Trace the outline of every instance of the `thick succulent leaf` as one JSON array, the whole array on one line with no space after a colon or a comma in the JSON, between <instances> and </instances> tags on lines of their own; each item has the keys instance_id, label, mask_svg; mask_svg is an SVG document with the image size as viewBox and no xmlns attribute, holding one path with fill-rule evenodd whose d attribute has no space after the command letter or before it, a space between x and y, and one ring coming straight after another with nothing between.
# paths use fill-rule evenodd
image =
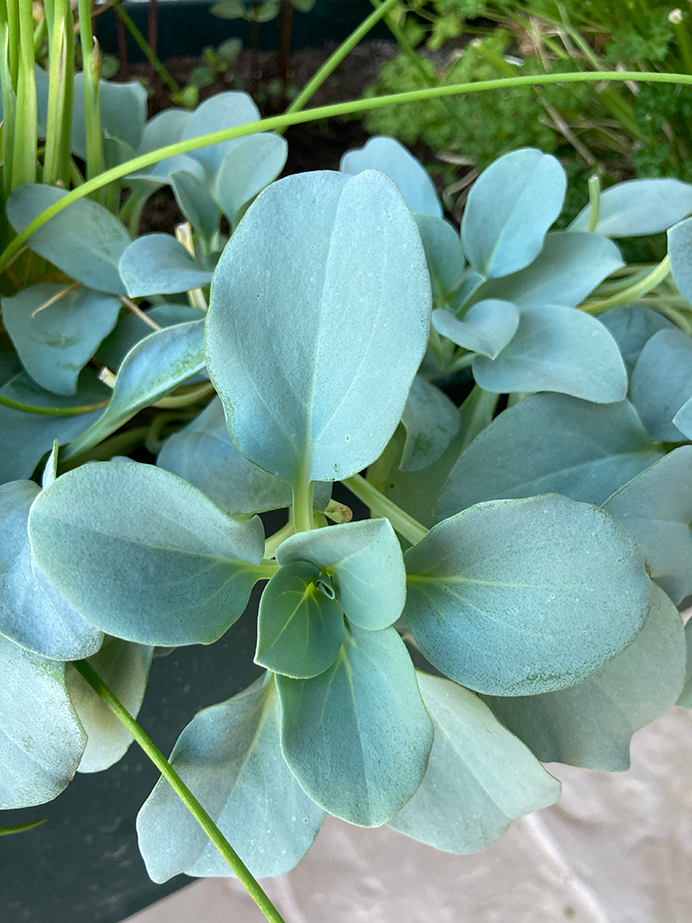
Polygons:
<instances>
[{"instance_id":1,"label":"thick succulent leaf","mask_svg":"<svg viewBox=\"0 0 692 923\"><path fill-rule=\"evenodd\" d=\"M678 289L685 299L689 302L692 298L692 222L689 218L672 227L668 232L668 254L670 261L673 278ZM692 211L692 201L687 211ZM688 186L689 190L692 194L692 186Z\"/></svg>"},{"instance_id":2,"label":"thick succulent leaf","mask_svg":"<svg viewBox=\"0 0 692 923\"><path fill-rule=\"evenodd\" d=\"M574 307L581 303L605 278L624 265L619 249L612 241L599 235L556 231L546 235L543 250L532 263L524 269L500 279L491 279L476 290L475 299L500 299L513 302L521 309L543 307Z\"/></svg>"},{"instance_id":3,"label":"thick succulent leaf","mask_svg":"<svg viewBox=\"0 0 692 923\"><path fill-rule=\"evenodd\" d=\"M261 118L259 111L250 96L243 92L229 91L212 96L196 108L183 129L182 140L192 139L211 132L234 127L257 121ZM208 176L215 174L227 154L237 142L231 140L204 147L189 154L204 166Z\"/></svg>"},{"instance_id":4,"label":"thick succulent leaf","mask_svg":"<svg viewBox=\"0 0 692 923\"><path fill-rule=\"evenodd\" d=\"M646 307L639 305L634 305L611 309L600 315L599 319L609 331L618 345L628 373L630 376L646 342L657 332L662 329L674 329L674 324L662 315Z\"/></svg>"},{"instance_id":5,"label":"thick succulent leaf","mask_svg":"<svg viewBox=\"0 0 692 923\"><path fill-rule=\"evenodd\" d=\"M601 193L599 216L595 232L610 237L624 237L645 236L666 230L692 212L692 185L670 178L653 178L626 181L610 187ZM586 206L570 225L570 231L588 231L590 207Z\"/></svg>"},{"instance_id":6,"label":"thick succulent leaf","mask_svg":"<svg viewBox=\"0 0 692 923\"><path fill-rule=\"evenodd\" d=\"M29 238L28 246L75 280L92 289L113 294L125 293L125 288L118 271L118 263L131 238L122 222L101 204L83 197L52 218ZM15 188L7 200L7 217L16 231L21 231L44 210L68 194L65 190L43 184L29 184Z\"/></svg>"},{"instance_id":7,"label":"thick succulent leaf","mask_svg":"<svg viewBox=\"0 0 692 923\"><path fill-rule=\"evenodd\" d=\"M175 171L170 175L170 180L178 206L195 231L206 241L210 241L219 230L221 215L219 208L212 195L206 182L185 171Z\"/></svg>"},{"instance_id":8,"label":"thick succulent leaf","mask_svg":"<svg viewBox=\"0 0 692 923\"><path fill-rule=\"evenodd\" d=\"M327 578L320 581L320 571L316 566L305 561L294 561L283 566L272 577L262 593L259 612L257 645L255 662L274 672L295 678L307 679L317 676L333 664L339 653L344 637L344 624L343 613ZM320 583L331 591L327 596L320 587Z\"/></svg>"},{"instance_id":9,"label":"thick succulent leaf","mask_svg":"<svg viewBox=\"0 0 692 923\"><path fill-rule=\"evenodd\" d=\"M427 771L420 787L409 803L388 824L396 830L433 847L457 854L469 854L485 850L504 833L514 819L554 803L560 795L561 784L546 772L528 748L498 723L490 710L475 694L448 680L418 672L418 680L425 705L433 721L435 733Z\"/></svg>"},{"instance_id":10,"label":"thick succulent leaf","mask_svg":"<svg viewBox=\"0 0 692 923\"><path fill-rule=\"evenodd\" d=\"M432 323L437 332L451 340L458 345L488 357L493 360L511 340L519 327L520 312L517 306L507 301L492 299L485 299L470 307L462 320L457 319L450 311L436 309L432 315Z\"/></svg>"},{"instance_id":11,"label":"thick succulent leaf","mask_svg":"<svg viewBox=\"0 0 692 923\"><path fill-rule=\"evenodd\" d=\"M445 518L485 500L522 498L553 492L562 494L576 501L601 504L615 491L662 457L663 452L651 443L632 405L625 401L603 405L583 401L564 395L546 393L533 395L501 413L473 442L461 456L452 470L438 502L436 512L440 518Z\"/></svg>"},{"instance_id":12,"label":"thick succulent leaf","mask_svg":"<svg viewBox=\"0 0 692 923\"><path fill-rule=\"evenodd\" d=\"M393 182L383 175L370 170L351 178L330 171L293 175L269 186L251 206L220 259L212 285L205 344L210 375L223 402L231 435L243 454L261 467L290 481L342 479L360 470L380 455L400 419L412 381L424 354L429 330L430 291L427 267L416 225Z\"/></svg>"},{"instance_id":13,"label":"thick succulent leaf","mask_svg":"<svg viewBox=\"0 0 692 923\"><path fill-rule=\"evenodd\" d=\"M130 297L177 293L199 288L209 284L213 273L202 269L182 244L171 235L155 233L139 237L128 246L120 259L119 268L121 276Z\"/></svg>"},{"instance_id":14,"label":"thick succulent leaf","mask_svg":"<svg viewBox=\"0 0 692 923\"><path fill-rule=\"evenodd\" d=\"M103 634L79 616L72 607L51 584L39 567L31 551L27 529L30 508L40 489L33 481L19 480L0 486L0 634L32 652L54 660L74 660L89 656L98 650L103 640Z\"/></svg>"},{"instance_id":15,"label":"thick succulent leaf","mask_svg":"<svg viewBox=\"0 0 692 923\"><path fill-rule=\"evenodd\" d=\"M364 629L379 630L392 625L401 615L406 597L406 575L400 545L392 527L387 519L373 519L343 524L309 532L302 532L290 537L279 546L275 557L280 565L286 565L290 562L307 561L331 574L339 603L350 622Z\"/></svg>"},{"instance_id":16,"label":"thick succulent leaf","mask_svg":"<svg viewBox=\"0 0 692 923\"><path fill-rule=\"evenodd\" d=\"M47 488L58 476L59 443L55 439L53 447L46 461L43 472L41 482L41 488Z\"/></svg>"},{"instance_id":17,"label":"thick succulent leaf","mask_svg":"<svg viewBox=\"0 0 692 923\"><path fill-rule=\"evenodd\" d=\"M685 676L685 646L682 620L675 606L659 587L653 586L651 610L643 627L629 646L584 681L570 688L535 696L511 697L488 697L486 701L500 721L523 741L542 762L556 761L600 771L624 771L630 767L629 747L632 734L664 713L678 699Z\"/></svg>"},{"instance_id":18,"label":"thick succulent leaf","mask_svg":"<svg viewBox=\"0 0 692 923\"><path fill-rule=\"evenodd\" d=\"M146 123L140 145L137 152L138 155L149 153L182 140L183 132L192 114L189 110L171 108L159 113ZM189 162L190 168L187 172L192 172L202 179L204 175L204 171L200 164L188 155L179 155L172 158L168 158L146 169L135 176L142 178L147 178L162 183L166 182L167 177L176 169L176 164Z\"/></svg>"},{"instance_id":19,"label":"thick succulent leaf","mask_svg":"<svg viewBox=\"0 0 692 923\"><path fill-rule=\"evenodd\" d=\"M692 339L677 329L663 329L654 334L643 348L632 373L631 388L631 398L652 438L668 442L683 442L683 433L673 424L673 419L692 395Z\"/></svg>"},{"instance_id":20,"label":"thick succulent leaf","mask_svg":"<svg viewBox=\"0 0 692 923\"><path fill-rule=\"evenodd\" d=\"M240 523L226 516L193 486L158 467L126 461L85 465L64 474L38 496L30 513L29 532L33 553L49 579L83 617L111 635L142 644L170 646L211 642L219 638L244 611L251 589L261 575L255 566L262 560L265 536L259 518Z\"/></svg>"},{"instance_id":21,"label":"thick succulent leaf","mask_svg":"<svg viewBox=\"0 0 692 923\"><path fill-rule=\"evenodd\" d=\"M684 685L681 693L675 704L682 707L688 708L692 708L692 621L688 620L685 626L685 636L687 660Z\"/></svg>"},{"instance_id":22,"label":"thick succulent leaf","mask_svg":"<svg viewBox=\"0 0 692 923\"><path fill-rule=\"evenodd\" d=\"M142 141L147 117L147 93L141 83L134 81L124 83L100 80L99 85L101 126L106 138L114 138L125 142L136 151ZM86 160L86 129L83 73L75 74L71 136L71 151Z\"/></svg>"},{"instance_id":23,"label":"thick succulent leaf","mask_svg":"<svg viewBox=\"0 0 692 923\"><path fill-rule=\"evenodd\" d=\"M498 695L534 694L570 686L589 676L632 641L648 613L651 588L640 549L621 525L600 509L553 494L529 499L493 501L480 504L436 525L420 543L406 552L405 561L409 577L406 614L418 646L431 663L450 678L477 691Z\"/></svg>"},{"instance_id":24,"label":"thick succulent leaf","mask_svg":"<svg viewBox=\"0 0 692 923\"><path fill-rule=\"evenodd\" d=\"M204 709L195 716L182 733L170 756L175 769L197 797L255 877L260 878L282 874L291 869L308 851L324 819L324 813L303 791L283 759L280 748L278 699L273 682L260 680L246 690L223 703ZM160 883L182 872L199 877L233 877L229 867L167 782L161 778L136 818L139 846L151 879Z\"/></svg>"},{"instance_id":25,"label":"thick succulent leaf","mask_svg":"<svg viewBox=\"0 0 692 923\"><path fill-rule=\"evenodd\" d=\"M619 402L626 397L628 383L626 370L618 347L610 333L596 318L572 308L522 308L517 330L512 340L494 359L479 355L474 358L472 368L475 380L482 389L496 393L555 391L597 403Z\"/></svg>"},{"instance_id":26,"label":"thick succulent leaf","mask_svg":"<svg viewBox=\"0 0 692 923\"><path fill-rule=\"evenodd\" d=\"M688 440L692 441L692 398L689 398L676 414L673 419L675 425Z\"/></svg>"},{"instance_id":27,"label":"thick succulent leaf","mask_svg":"<svg viewBox=\"0 0 692 923\"><path fill-rule=\"evenodd\" d=\"M229 221L232 228L236 227L245 209L260 191L276 179L283 169L288 155L288 145L283 137L270 133L259 133L238 139L221 163L217 176L215 187L216 200Z\"/></svg>"},{"instance_id":28,"label":"thick succulent leaf","mask_svg":"<svg viewBox=\"0 0 692 923\"><path fill-rule=\"evenodd\" d=\"M69 694L87 736L87 744L78 768L78 772L89 773L104 771L121 759L133 741L131 734L71 664L67 665L66 680ZM153 647L133 643L107 636L100 650L88 659L91 666L125 707L131 716L136 718L143 700L152 659Z\"/></svg>"},{"instance_id":29,"label":"thick succulent leaf","mask_svg":"<svg viewBox=\"0 0 692 923\"><path fill-rule=\"evenodd\" d=\"M461 285L465 266L465 260L459 236L454 227L447 221L434 215L424 214L414 214L424 248L432 286L434 302L438 307L442 307L450 300L451 296Z\"/></svg>"},{"instance_id":30,"label":"thick succulent leaf","mask_svg":"<svg viewBox=\"0 0 692 923\"><path fill-rule=\"evenodd\" d=\"M692 590L692 446L683 446L666 455L619 490L604 504L604 508L619 520L641 545L651 576L678 605Z\"/></svg>"},{"instance_id":31,"label":"thick succulent leaf","mask_svg":"<svg viewBox=\"0 0 692 923\"><path fill-rule=\"evenodd\" d=\"M77 390L74 395L60 395L42 388L21 367L15 357L15 367L11 376L6 379L0 390L0 404L23 411L29 414L43 416L70 416L74 414L86 414L103 408L108 402L111 392L98 378L96 371L91 368L85 368L79 376Z\"/></svg>"},{"instance_id":32,"label":"thick succulent leaf","mask_svg":"<svg viewBox=\"0 0 692 923\"><path fill-rule=\"evenodd\" d=\"M456 406L441 390L421 377L415 376L402 416L401 422L406 432L406 438L401 459L400 466L403 470L419 470L427 467L439 458L459 429L459 415Z\"/></svg>"},{"instance_id":33,"label":"thick succulent leaf","mask_svg":"<svg viewBox=\"0 0 692 923\"><path fill-rule=\"evenodd\" d=\"M0 809L14 809L44 803L53 799L69 784L78 766L86 741L86 736L72 705L65 686L65 664L52 662L25 650L0 635Z\"/></svg>"},{"instance_id":34,"label":"thick succulent leaf","mask_svg":"<svg viewBox=\"0 0 692 923\"><path fill-rule=\"evenodd\" d=\"M353 628L346 636L341 652L334 665L318 677L306 680L297 680L277 675L276 681L281 703L281 745L285 759L306 793L321 807L340 818L361 826L377 826L391 819L414 794L424 777L433 736L432 724L421 699L413 667L405 645L393 627L374 633Z\"/></svg>"},{"instance_id":35,"label":"thick succulent leaf","mask_svg":"<svg viewBox=\"0 0 692 923\"><path fill-rule=\"evenodd\" d=\"M154 332L135 345L127 355L118 372L110 403L100 418L63 452L63 459L67 460L97 444L134 416L138 411L150 405L170 392L204 367L203 336L204 320L199 320L162 329Z\"/></svg>"},{"instance_id":36,"label":"thick succulent leaf","mask_svg":"<svg viewBox=\"0 0 692 923\"><path fill-rule=\"evenodd\" d=\"M433 182L421 163L396 139L383 136L376 136L369 139L363 148L348 150L341 158L340 168L341 172L350 175L356 175L366 170L376 170L384 173L394 180L412 212L431 215L441 218L443 213Z\"/></svg>"},{"instance_id":37,"label":"thick succulent leaf","mask_svg":"<svg viewBox=\"0 0 692 923\"><path fill-rule=\"evenodd\" d=\"M152 333L152 327L135 314L129 311L122 314L112 334L103 341L96 354L97 360L112 370L117 371L128 353L137 343ZM202 319L199 310L182 303L166 303L152 306L144 313L161 327L168 327Z\"/></svg>"},{"instance_id":38,"label":"thick succulent leaf","mask_svg":"<svg viewBox=\"0 0 692 923\"><path fill-rule=\"evenodd\" d=\"M119 299L84 288L68 291L64 284L42 283L27 288L10 298L2 298L2 315L4 324L27 371L40 386L59 394L76 395L79 374L101 342L114 329L121 306Z\"/></svg>"},{"instance_id":39,"label":"thick succulent leaf","mask_svg":"<svg viewBox=\"0 0 692 923\"><path fill-rule=\"evenodd\" d=\"M529 266L543 248L545 234L561 212L566 189L566 176L558 160L535 149L527 148L504 155L492 163L472 186L466 201L461 229L461 240L466 257L475 269L487 278L503 277Z\"/></svg>"}]
</instances>

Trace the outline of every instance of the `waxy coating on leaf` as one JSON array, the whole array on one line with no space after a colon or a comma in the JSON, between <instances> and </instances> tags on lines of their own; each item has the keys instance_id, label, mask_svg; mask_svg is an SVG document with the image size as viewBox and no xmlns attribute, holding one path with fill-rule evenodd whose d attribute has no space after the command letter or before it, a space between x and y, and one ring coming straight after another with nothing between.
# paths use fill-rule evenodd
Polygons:
<instances>
[{"instance_id":1,"label":"waxy coating on leaf","mask_svg":"<svg viewBox=\"0 0 692 923\"><path fill-rule=\"evenodd\" d=\"M669 442L683 442L683 433L673 424L673 419L692 396L692 338L677 329L661 329L650 338L642 350L632 373L631 386L631 398L652 438Z\"/></svg>"},{"instance_id":2,"label":"waxy coating on leaf","mask_svg":"<svg viewBox=\"0 0 692 923\"><path fill-rule=\"evenodd\" d=\"M665 231L692 211L692 185L670 178L633 179L616 184L603 191L600 196L599 218L595 228L595 233L611 237L645 236ZM590 206L585 206L569 227L569 231L587 231L590 217Z\"/></svg>"},{"instance_id":3,"label":"waxy coating on leaf","mask_svg":"<svg viewBox=\"0 0 692 923\"><path fill-rule=\"evenodd\" d=\"M202 269L178 240L169 234L148 234L138 238L127 247L120 259L119 270L130 297L175 293L203 287L211 281L212 273Z\"/></svg>"}]
</instances>

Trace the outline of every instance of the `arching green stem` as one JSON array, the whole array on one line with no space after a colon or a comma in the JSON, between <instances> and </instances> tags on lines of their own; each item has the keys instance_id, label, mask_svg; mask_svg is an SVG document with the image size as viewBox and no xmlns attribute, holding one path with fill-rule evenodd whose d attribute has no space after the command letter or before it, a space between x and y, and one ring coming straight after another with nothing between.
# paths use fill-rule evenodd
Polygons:
<instances>
[{"instance_id":1,"label":"arching green stem","mask_svg":"<svg viewBox=\"0 0 692 923\"><path fill-rule=\"evenodd\" d=\"M579 306L581 310L594 315L603 313L609 309L629 304L649 292L668 276L671 270L670 260L667 255L656 267L641 280L609 298L600 300L586 301Z\"/></svg>"},{"instance_id":2,"label":"arching green stem","mask_svg":"<svg viewBox=\"0 0 692 923\"><path fill-rule=\"evenodd\" d=\"M344 485L357 497L379 516L389 520L393 528L411 543L416 544L422 540L428 533L428 529L421 524L383 494L358 473L344 480Z\"/></svg>"}]
</instances>

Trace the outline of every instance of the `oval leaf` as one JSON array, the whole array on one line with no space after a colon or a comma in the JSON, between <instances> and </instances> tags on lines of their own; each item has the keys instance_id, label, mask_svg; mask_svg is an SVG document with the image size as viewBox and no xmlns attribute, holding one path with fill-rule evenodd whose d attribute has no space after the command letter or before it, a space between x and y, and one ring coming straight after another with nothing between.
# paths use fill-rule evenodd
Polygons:
<instances>
[{"instance_id":1,"label":"oval leaf","mask_svg":"<svg viewBox=\"0 0 692 923\"><path fill-rule=\"evenodd\" d=\"M450 301L452 294L461 286L465 265L465 260L458 233L450 223L433 215L423 214L414 214L424 248L433 291L434 304L441 309Z\"/></svg>"},{"instance_id":2,"label":"oval leaf","mask_svg":"<svg viewBox=\"0 0 692 923\"><path fill-rule=\"evenodd\" d=\"M459 414L456 406L440 389L419 376L415 377L401 419L406 435L400 466L404 470L420 470L435 462L442 454L458 431L460 423Z\"/></svg>"},{"instance_id":3,"label":"oval leaf","mask_svg":"<svg viewBox=\"0 0 692 923\"><path fill-rule=\"evenodd\" d=\"M644 306L634 305L608 310L598 317L609 331L615 340L619 348L628 373L630 376L644 346L655 333L662 329L675 329L675 325L664 316Z\"/></svg>"},{"instance_id":4,"label":"oval leaf","mask_svg":"<svg viewBox=\"0 0 692 923\"><path fill-rule=\"evenodd\" d=\"M232 228L236 227L247 205L268 185L276 179L283 169L288 155L287 142L281 136L269 133L259 133L239 139L223 160L218 171L215 188L216 199L230 223Z\"/></svg>"},{"instance_id":5,"label":"oval leaf","mask_svg":"<svg viewBox=\"0 0 692 923\"><path fill-rule=\"evenodd\" d=\"M689 302L692 296L692 220L686 219L668 230L668 254L670 261L673 278L678 289L685 299Z\"/></svg>"},{"instance_id":6,"label":"oval leaf","mask_svg":"<svg viewBox=\"0 0 692 923\"><path fill-rule=\"evenodd\" d=\"M632 373L631 398L652 438L668 442L683 442L683 434L672 422L677 413L692 396L692 339L677 329L663 329L654 334L643 348Z\"/></svg>"},{"instance_id":7,"label":"oval leaf","mask_svg":"<svg viewBox=\"0 0 692 923\"><path fill-rule=\"evenodd\" d=\"M212 132L258 121L261 117L257 107L249 95L243 92L230 91L216 94L198 106L192 114L184 127L181 140L188 140ZM215 174L226 155L239 139L206 146L190 152L190 156L202 164L209 176Z\"/></svg>"},{"instance_id":8,"label":"oval leaf","mask_svg":"<svg viewBox=\"0 0 692 923\"><path fill-rule=\"evenodd\" d=\"M206 182L185 171L174 171L170 177L170 182L174 192L176 200L184 216L190 223L193 229L206 241L211 241L219 230L221 215L219 208L214 199Z\"/></svg>"},{"instance_id":9,"label":"oval leaf","mask_svg":"<svg viewBox=\"0 0 692 923\"><path fill-rule=\"evenodd\" d=\"M125 249L118 266L129 296L133 297L184 292L210 284L212 273L202 269L190 255L183 245L170 234L146 234L133 242Z\"/></svg>"},{"instance_id":10,"label":"oval leaf","mask_svg":"<svg viewBox=\"0 0 692 923\"><path fill-rule=\"evenodd\" d=\"M432 316L432 322L437 332L451 340L458 345L488 357L493 360L511 340L519 325L520 311L512 302L492 299L484 299L471 307L466 313L463 320L458 319L448 310L434 310Z\"/></svg>"},{"instance_id":11,"label":"oval leaf","mask_svg":"<svg viewBox=\"0 0 692 923\"><path fill-rule=\"evenodd\" d=\"M692 211L692 185L670 178L651 178L625 181L612 186L601 193L599 216L594 232L609 237L626 237L645 236L665 231ZM569 227L571 231L587 231L591 207L585 206Z\"/></svg>"}]
</instances>

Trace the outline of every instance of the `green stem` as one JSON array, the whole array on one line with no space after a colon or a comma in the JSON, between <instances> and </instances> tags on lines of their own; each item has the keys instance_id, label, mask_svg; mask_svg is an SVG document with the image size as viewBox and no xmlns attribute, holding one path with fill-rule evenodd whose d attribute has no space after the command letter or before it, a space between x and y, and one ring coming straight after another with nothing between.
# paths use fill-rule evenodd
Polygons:
<instances>
[{"instance_id":1,"label":"green stem","mask_svg":"<svg viewBox=\"0 0 692 923\"><path fill-rule=\"evenodd\" d=\"M297 532L309 531L313 529L313 504L314 482L310 480L308 474L302 472L297 484L293 485L293 493L292 518L296 533Z\"/></svg>"},{"instance_id":2,"label":"green stem","mask_svg":"<svg viewBox=\"0 0 692 923\"><path fill-rule=\"evenodd\" d=\"M24 832L30 830L43 824L46 820L46 818L35 820L20 825L4 828L0 828L0 836L12 835Z\"/></svg>"},{"instance_id":3,"label":"green stem","mask_svg":"<svg viewBox=\"0 0 692 923\"><path fill-rule=\"evenodd\" d=\"M264 558L269 559L273 558L280 544L295 533L295 526L293 521L289 520L282 528L267 538L265 543Z\"/></svg>"},{"instance_id":4,"label":"green stem","mask_svg":"<svg viewBox=\"0 0 692 923\"><path fill-rule=\"evenodd\" d=\"M129 732L180 798L214 845L270 923L286 923L258 883L200 803L153 742L120 702L110 689L86 660L80 660L73 663L75 668Z\"/></svg>"},{"instance_id":5,"label":"green stem","mask_svg":"<svg viewBox=\"0 0 692 923\"><path fill-rule=\"evenodd\" d=\"M594 232L598 224L600 213L600 205L601 197L600 180L597 175L592 175L588 181L589 206L589 216L587 230L590 232Z\"/></svg>"},{"instance_id":6,"label":"green stem","mask_svg":"<svg viewBox=\"0 0 692 923\"><path fill-rule=\"evenodd\" d=\"M11 41L12 41L10 25L7 15L7 9L0 0L0 83L2 90L2 98L4 119L2 132L3 184L4 197L7 198L13 188L12 167L14 144L14 133L16 102L16 95L9 62Z\"/></svg>"},{"instance_id":7,"label":"green stem","mask_svg":"<svg viewBox=\"0 0 692 923\"><path fill-rule=\"evenodd\" d=\"M14 145L12 169L13 186L36 182L37 152L37 104L33 44L33 25L32 4L24 0L20 0L18 21L19 29L20 52L17 79L16 115L14 129Z\"/></svg>"},{"instance_id":8,"label":"green stem","mask_svg":"<svg viewBox=\"0 0 692 923\"><path fill-rule=\"evenodd\" d=\"M517 87L523 87L561 83L600 82L605 80L692 85L692 75L649 72L606 71L602 72L548 74L539 76L529 75L434 87L329 105L267 118L172 144L140 156L110 169L74 190L46 209L25 227L0 255L0 271L6 266L8 261L26 242L33 233L75 201L131 173L141 170L169 157L199 149L210 145L260 132L277 131L293 125L384 108L388 106L421 101L440 97Z\"/></svg>"},{"instance_id":9,"label":"green stem","mask_svg":"<svg viewBox=\"0 0 692 923\"><path fill-rule=\"evenodd\" d=\"M345 479L343 483L352 493L380 517L388 519L393 527L397 531L412 544L417 544L426 536L429 530L394 503L363 477L359 473Z\"/></svg>"},{"instance_id":10,"label":"green stem","mask_svg":"<svg viewBox=\"0 0 692 923\"><path fill-rule=\"evenodd\" d=\"M585 301L578 307L582 310L593 315L601 314L610 309L631 303L655 288L659 283L667 277L671 270L670 259L667 255L656 267L641 280L609 298L599 300Z\"/></svg>"},{"instance_id":11,"label":"green stem","mask_svg":"<svg viewBox=\"0 0 692 923\"><path fill-rule=\"evenodd\" d=\"M65 129L68 81L72 82L73 74L67 72L68 56L68 0L55 0L53 8L52 27L49 37L49 90L46 135L46 148L44 157L43 182L52 186L60 178L67 184L68 177L64 172L62 135ZM72 43L72 34L69 33L69 42Z\"/></svg>"},{"instance_id":12,"label":"green stem","mask_svg":"<svg viewBox=\"0 0 692 923\"><path fill-rule=\"evenodd\" d=\"M23 402L16 401L10 398L0 395L0 405L31 414L49 416L72 416L90 413L103 408L109 403L107 401L87 405L59 408L53 408L27 404Z\"/></svg>"},{"instance_id":13,"label":"green stem","mask_svg":"<svg viewBox=\"0 0 692 923\"><path fill-rule=\"evenodd\" d=\"M157 72L171 92L176 95L180 93L180 87L171 76L159 59L150 48L146 40L129 15L122 7L120 0L113 0L116 11L139 47L145 55L147 59Z\"/></svg>"},{"instance_id":14,"label":"green stem","mask_svg":"<svg viewBox=\"0 0 692 923\"><path fill-rule=\"evenodd\" d=\"M461 419L460 429L464 434L462 443L459 449L459 454L464 451L479 434L492 422L493 416L501 395L486 391L475 385L471 392L464 401L459 410Z\"/></svg>"},{"instance_id":15,"label":"green stem","mask_svg":"<svg viewBox=\"0 0 692 923\"><path fill-rule=\"evenodd\" d=\"M95 44L92 27L90 0L78 0L80 38L83 64L86 147L87 180L97 178L101 173L103 166L102 140L100 110L100 52Z\"/></svg>"}]
</instances>

